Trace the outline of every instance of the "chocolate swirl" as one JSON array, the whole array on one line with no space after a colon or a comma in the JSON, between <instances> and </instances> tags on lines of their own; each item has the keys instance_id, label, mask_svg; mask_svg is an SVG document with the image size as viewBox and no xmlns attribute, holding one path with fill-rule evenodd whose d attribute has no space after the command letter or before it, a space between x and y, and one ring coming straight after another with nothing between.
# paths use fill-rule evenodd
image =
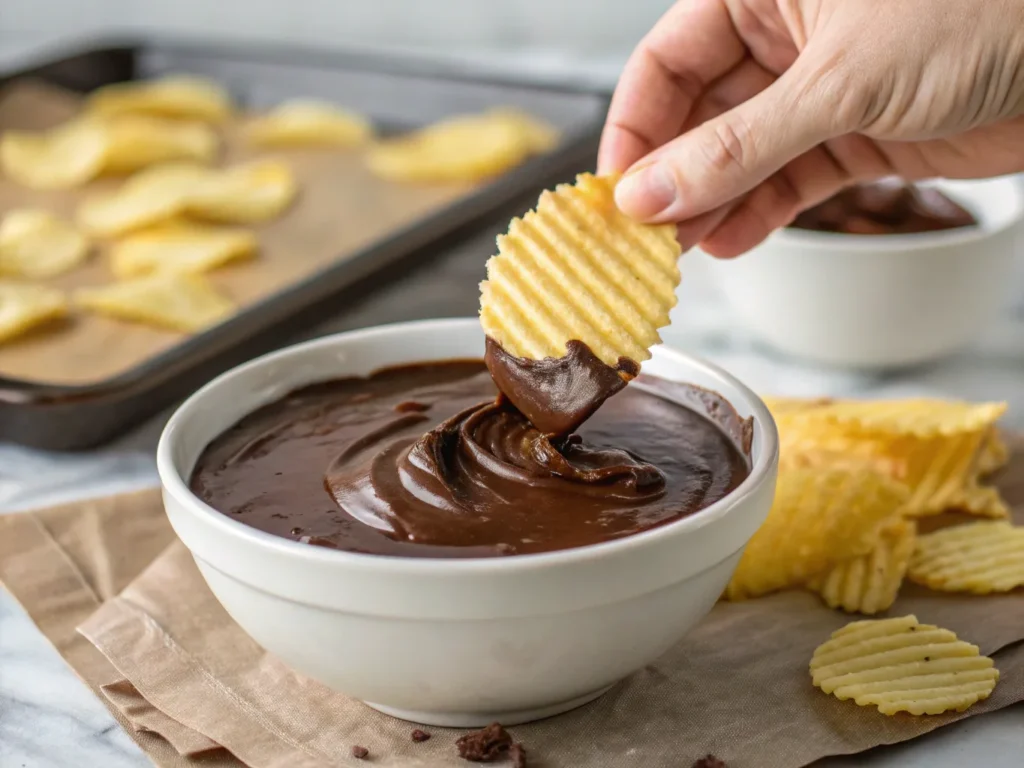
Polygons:
<instances>
[{"instance_id":1,"label":"chocolate swirl","mask_svg":"<svg viewBox=\"0 0 1024 768\"><path fill-rule=\"evenodd\" d=\"M719 427L686 405L703 406L704 391L644 376L613 397L576 432L561 438L539 431L505 399L499 397L480 363L444 363L387 370L365 379L347 379L302 390L246 418L208 447L193 476L193 489L216 508L258 528L313 544L379 554L428 557L497 556L564 549L622 537L673 521L721 498L749 473L747 462ZM744 425L727 406L735 427Z\"/></svg>"}]
</instances>

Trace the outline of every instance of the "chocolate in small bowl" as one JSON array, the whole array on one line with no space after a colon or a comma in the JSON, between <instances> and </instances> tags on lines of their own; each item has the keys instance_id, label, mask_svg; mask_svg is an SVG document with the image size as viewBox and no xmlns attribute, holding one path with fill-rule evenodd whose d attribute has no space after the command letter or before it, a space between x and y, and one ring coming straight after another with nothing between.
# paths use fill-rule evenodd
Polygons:
<instances>
[{"instance_id":1,"label":"chocolate in small bowl","mask_svg":"<svg viewBox=\"0 0 1024 768\"><path fill-rule=\"evenodd\" d=\"M867 184L858 185L842 190L827 200L799 214L789 227L794 229L860 235L918 234L977 226L978 222L972 213L936 188L922 187L895 179L889 179Z\"/></svg>"},{"instance_id":2,"label":"chocolate in small bowl","mask_svg":"<svg viewBox=\"0 0 1024 768\"><path fill-rule=\"evenodd\" d=\"M389 367L481 357L486 346L477 318L461 320L427 321L356 331L307 342L249 362L219 377L186 401L167 422L156 456L168 517L212 591L235 622L261 646L301 674L389 714L423 725L478 727L497 721L509 726L566 711L587 702L664 653L709 611L723 590L747 542L765 518L772 503L778 456L778 436L769 412L753 392L724 371L667 348L656 348L644 371L670 381L688 381L722 394L743 417L752 417L749 475L717 502L662 525L591 545L513 556L443 558L378 555L310 545L251 527L207 504L188 487L204 450L234 425L288 394L317 383L362 377ZM432 409L405 406L394 413L397 417L431 416ZM688 404L700 415L710 410L700 401ZM324 490L328 508L337 506ZM254 488L249 501L261 501Z\"/></svg>"},{"instance_id":3,"label":"chocolate in small bowl","mask_svg":"<svg viewBox=\"0 0 1024 768\"><path fill-rule=\"evenodd\" d=\"M346 377L301 388L243 418L208 445L192 473L191 488L197 496L226 516L266 532L319 546L367 554L439 558L489 557L539 553L603 543L668 524L719 501L749 476L749 425L721 395L645 374L606 401L573 431L559 435L539 430L497 390L482 361L437 361L385 368L364 377Z\"/></svg>"}]
</instances>

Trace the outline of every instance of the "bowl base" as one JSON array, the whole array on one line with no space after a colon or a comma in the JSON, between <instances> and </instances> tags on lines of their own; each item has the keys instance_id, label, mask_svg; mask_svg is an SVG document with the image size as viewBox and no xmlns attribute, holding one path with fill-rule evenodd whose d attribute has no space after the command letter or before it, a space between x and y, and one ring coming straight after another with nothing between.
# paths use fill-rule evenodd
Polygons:
<instances>
[{"instance_id":1,"label":"bowl base","mask_svg":"<svg viewBox=\"0 0 1024 768\"><path fill-rule=\"evenodd\" d=\"M482 727L494 722L498 722L505 726L517 725L564 713L595 700L609 690L613 686L606 686L600 689L566 701L542 707L518 710L491 712L425 712L401 709L368 702L363 702L368 706L387 715L416 724L440 727L465 728L475 728Z\"/></svg>"}]
</instances>

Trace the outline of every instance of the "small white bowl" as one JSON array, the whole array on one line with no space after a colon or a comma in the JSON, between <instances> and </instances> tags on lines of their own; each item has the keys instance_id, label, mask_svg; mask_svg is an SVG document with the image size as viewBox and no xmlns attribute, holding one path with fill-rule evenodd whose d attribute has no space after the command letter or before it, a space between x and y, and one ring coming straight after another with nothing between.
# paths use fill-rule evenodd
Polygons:
<instances>
[{"instance_id":1,"label":"small white bowl","mask_svg":"<svg viewBox=\"0 0 1024 768\"><path fill-rule=\"evenodd\" d=\"M191 397L171 418L158 445L157 460L168 517L222 606L255 641L301 673L399 718L437 726L474 727L496 720L510 725L562 712L585 703L664 653L709 611L722 592L746 544L766 516L773 498L778 456L777 430L766 408L753 392L722 370L666 348L657 348L644 371L714 389L727 398L742 416L753 416L752 473L734 492L704 510L658 529L599 545L535 555L457 560L401 558L343 552L305 545L259 531L212 509L189 491L188 480L199 455L211 440L248 413L304 385L337 377L363 375L392 364L483 356L484 338L477 319L461 319L400 324L326 337L263 357L224 374Z\"/></svg>"},{"instance_id":2,"label":"small white bowl","mask_svg":"<svg viewBox=\"0 0 1024 768\"><path fill-rule=\"evenodd\" d=\"M1014 176L980 181L940 181L934 185L972 212L981 224L976 228L906 235L853 235L782 229L750 252L733 260L721 260L700 254L732 310L753 334L785 353L824 364L861 369L904 367L932 360L952 352L969 342L1004 307L1014 276L1014 237L1024 219L1024 185Z\"/></svg>"}]
</instances>

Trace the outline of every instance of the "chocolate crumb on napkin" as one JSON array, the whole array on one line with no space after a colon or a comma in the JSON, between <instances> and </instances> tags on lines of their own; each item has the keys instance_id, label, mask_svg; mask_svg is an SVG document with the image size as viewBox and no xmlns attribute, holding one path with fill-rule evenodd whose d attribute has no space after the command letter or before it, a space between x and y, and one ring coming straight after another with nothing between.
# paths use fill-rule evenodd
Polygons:
<instances>
[{"instance_id":1,"label":"chocolate crumb on napkin","mask_svg":"<svg viewBox=\"0 0 1024 768\"><path fill-rule=\"evenodd\" d=\"M162 512L158 490L0 518L0 578L69 663L97 693L157 766L252 766L256 768L313 768L350 765L431 767L472 765L459 757L457 741L466 731L431 727L429 742L412 739L410 724L387 717L295 673L260 648L234 624L207 589L188 551L175 540ZM823 694L812 686L807 666L814 648L854 617L826 608L817 596L796 590L746 602L722 603L670 652L592 703L570 713L510 729L511 740L495 765L522 764L528 749L530 765L558 767L725 764L733 768L797 768L829 755L849 754L913 738L949 723L1024 700L1024 591L989 597L941 594L907 583L887 616L915 613L920 620L945 626L993 657L1002 676L992 696L962 713L918 717L885 715ZM1020 524L1024 523L1024 453L1019 452L997 482ZM368 750L367 761L354 757L357 746Z\"/></svg>"}]
</instances>

